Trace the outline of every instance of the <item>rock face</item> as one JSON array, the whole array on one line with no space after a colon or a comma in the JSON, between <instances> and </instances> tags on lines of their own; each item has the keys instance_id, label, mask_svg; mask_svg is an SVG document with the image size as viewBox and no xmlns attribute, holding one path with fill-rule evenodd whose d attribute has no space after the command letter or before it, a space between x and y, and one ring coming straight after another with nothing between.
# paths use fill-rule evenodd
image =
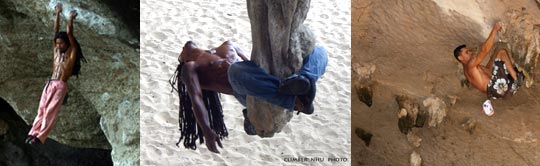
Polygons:
<instances>
[{"instance_id":1,"label":"rock face","mask_svg":"<svg viewBox=\"0 0 540 166\"><path fill-rule=\"evenodd\" d=\"M315 40L311 30L302 24L306 17L309 8L310 0L283 0L275 1L265 0L263 1L247 1L248 14L250 19L253 44L251 57L253 61L269 73L283 79L292 74L301 67L303 58L313 51ZM292 117L292 112L285 111L282 107L269 104L248 95L247 102L248 117L257 130L257 134L262 137L270 137L281 130Z\"/></svg>"},{"instance_id":2,"label":"rock face","mask_svg":"<svg viewBox=\"0 0 540 166\"><path fill-rule=\"evenodd\" d=\"M415 151L414 150L411 154L410 159L410 166L421 166L422 161L421 157L419 153Z\"/></svg>"},{"instance_id":3,"label":"rock face","mask_svg":"<svg viewBox=\"0 0 540 166\"><path fill-rule=\"evenodd\" d=\"M540 124L538 110L540 106L536 94L540 93L537 82L539 71L536 65L537 56L535 42L537 33L535 29L540 22L540 10L537 6L538 1L526 0L501 1L431 0L405 1L401 0L354 0L351 5L352 11L352 63L377 65L376 76L372 79L377 83L372 99L378 103L369 107L357 100L352 100L351 113L352 127L365 129L376 134L378 139L372 140L372 146L365 148L361 139L352 139L352 165L382 165L379 163L390 163L384 165L419 165L420 162L410 162L412 158L422 159L422 165L500 165L500 163L512 163L516 165L533 165L540 162L537 153L540 149L536 140L529 136L537 131L534 126ZM508 46L496 44L492 51L499 47L510 47L513 59L535 83L529 88L521 87L515 96L502 100L492 100L493 106L500 116L487 117L482 112L482 104L486 99L486 95L473 87L467 88L467 83L459 81L464 75L462 70L458 72L458 63L452 52L458 45L465 44L471 49L480 46L486 39L496 20L502 20L504 29L498 33L496 41L507 42ZM427 120L434 127L418 129L413 128L406 139L396 126L396 114L401 111L401 117L407 117L410 111L395 103L395 95L405 94L420 105L419 112L432 110ZM421 145L416 147L419 140L413 134L421 138ZM418 155L410 155L412 151L416 151ZM481 64L486 64L489 57ZM525 81L530 85L530 80Z\"/></svg>"},{"instance_id":4,"label":"rock face","mask_svg":"<svg viewBox=\"0 0 540 166\"><path fill-rule=\"evenodd\" d=\"M400 96L396 96L396 100L399 106L398 119L398 127L401 133L406 134L407 134L411 131L413 127L423 127L426 117L427 116L425 111L420 109L420 105L414 101L414 100L407 96L403 95L398 95Z\"/></svg>"},{"instance_id":5,"label":"rock face","mask_svg":"<svg viewBox=\"0 0 540 166\"><path fill-rule=\"evenodd\" d=\"M356 136L357 136L363 140L366 146L369 146L372 138L373 136L374 135L370 133L361 128L356 128L355 131Z\"/></svg>"},{"instance_id":6,"label":"rock face","mask_svg":"<svg viewBox=\"0 0 540 166\"><path fill-rule=\"evenodd\" d=\"M507 12L503 23L504 26L499 38L501 42L499 46L508 49L512 55L511 56L519 67L518 68L525 71L525 83L526 87L530 88L534 81L534 72L536 71L538 63L538 58L540 55L540 24L534 24L532 16L527 11L525 7L520 10L511 10Z\"/></svg>"},{"instance_id":7,"label":"rock face","mask_svg":"<svg viewBox=\"0 0 540 166\"><path fill-rule=\"evenodd\" d=\"M473 134L476 128L476 120L472 118L468 118L465 122L460 125L470 134Z\"/></svg>"},{"instance_id":8,"label":"rock face","mask_svg":"<svg viewBox=\"0 0 540 166\"><path fill-rule=\"evenodd\" d=\"M420 147L422 139L416 134L414 133L416 132L412 132L408 133L406 137L407 137L407 140L412 146L416 148Z\"/></svg>"},{"instance_id":9,"label":"rock face","mask_svg":"<svg viewBox=\"0 0 540 166\"><path fill-rule=\"evenodd\" d=\"M61 144L49 138L44 145L34 146L24 144L23 140L25 139L30 128L5 101L0 99L0 122L4 122L7 128L6 133L0 133L0 165L38 165L42 166L65 165L79 165L83 166L90 165L112 165L111 154L111 150L91 148L77 148Z\"/></svg>"},{"instance_id":10,"label":"rock face","mask_svg":"<svg viewBox=\"0 0 540 166\"><path fill-rule=\"evenodd\" d=\"M376 66L372 64L365 64L353 63L352 65L352 69L355 73L352 78L353 82L353 86L360 100L364 103L370 108L373 103L372 99L373 95L373 87L372 74L375 72Z\"/></svg>"},{"instance_id":11,"label":"rock face","mask_svg":"<svg viewBox=\"0 0 540 166\"><path fill-rule=\"evenodd\" d=\"M447 114L447 111L445 102L437 97L433 97L433 96L428 98L423 101L423 105L428 108L427 109L429 114L429 123L428 121L429 127L434 127L441 123L443 121Z\"/></svg>"},{"instance_id":12,"label":"rock face","mask_svg":"<svg viewBox=\"0 0 540 166\"><path fill-rule=\"evenodd\" d=\"M9 126L6 121L5 121L2 119L0 119L0 136L2 136L6 134L8 132Z\"/></svg>"},{"instance_id":13,"label":"rock face","mask_svg":"<svg viewBox=\"0 0 540 166\"><path fill-rule=\"evenodd\" d=\"M130 15L138 21L138 7L127 12L119 13L111 9L110 5L92 1L72 1L64 4L60 24L60 30L65 31L67 15L72 10L76 10L79 14L74 24L74 34L81 46L88 63L83 63L80 78L72 77L68 82L68 104L62 106L54 127L50 134L49 138L66 145L82 148L112 149L112 158L116 165L138 164L139 158L139 67L138 45L138 38L133 35L132 31L138 31L138 27L131 27L126 25L119 15ZM36 115L40 97L46 80L52 75L52 49L51 44L53 33L54 7L58 1L0 1L0 72L0 98L4 99L27 124L31 125ZM138 2L129 2L129 6L138 5Z\"/></svg>"}]
</instances>

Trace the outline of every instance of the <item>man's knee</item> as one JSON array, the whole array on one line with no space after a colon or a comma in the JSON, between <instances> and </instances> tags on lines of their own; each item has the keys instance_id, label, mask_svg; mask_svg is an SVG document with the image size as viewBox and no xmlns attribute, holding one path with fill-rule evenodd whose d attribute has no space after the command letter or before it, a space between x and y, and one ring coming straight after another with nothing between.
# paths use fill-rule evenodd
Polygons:
<instances>
[{"instance_id":1,"label":"man's knee","mask_svg":"<svg viewBox=\"0 0 540 166\"><path fill-rule=\"evenodd\" d=\"M318 61L325 63L327 63L328 59L328 54L327 50L323 47L321 46L317 46L316 48L315 46L313 53L307 58L314 58Z\"/></svg>"}]
</instances>

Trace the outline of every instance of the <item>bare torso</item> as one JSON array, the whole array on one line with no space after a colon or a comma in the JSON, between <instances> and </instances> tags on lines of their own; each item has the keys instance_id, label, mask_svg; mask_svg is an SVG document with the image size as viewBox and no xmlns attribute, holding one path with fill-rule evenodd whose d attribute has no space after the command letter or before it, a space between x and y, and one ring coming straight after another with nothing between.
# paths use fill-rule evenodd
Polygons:
<instances>
[{"instance_id":1,"label":"bare torso","mask_svg":"<svg viewBox=\"0 0 540 166\"><path fill-rule=\"evenodd\" d=\"M482 92L487 92L487 86L489 82L491 70L488 68L484 66L480 65L472 67L467 67L467 65L464 65L464 73L467 79L474 87Z\"/></svg>"},{"instance_id":2,"label":"bare torso","mask_svg":"<svg viewBox=\"0 0 540 166\"><path fill-rule=\"evenodd\" d=\"M243 60L248 60L242 50L229 41L224 42L222 45L214 49L208 50L199 49L192 41L187 41L178 59L184 63L181 69L181 75L179 79L183 82L191 100L194 115L203 132L205 139L206 145L211 152L219 153L216 146L216 141L220 147L221 144L215 132L211 130L210 123L208 116L206 107L203 101L203 95L202 90L209 90L221 93L229 94L233 94L234 92L229 82L228 75L229 66L238 61L239 61L239 57Z\"/></svg>"},{"instance_id":3,"label":"bare torso","mask_svg":"<svg viewBox=\"0 0 540 166\"><path fill-rule=\"evenodd\" d=\"M199 77L199 82L202 90L203 89L215 91L222 93L229 94L233 94L233 90L229 82L228 77L228 69L230 65L240 60L239 59L233 45L226 42L220 46L220 47L202 52L202 54L196 58L195 62L197 66L197 73Z\"/></svg>"},{"instance_id":4,"label":"bare torso","mask_svg":"<svg viewBox=\"0 0 540 166\"><path fill-rule=\"evenodd\" d=\"M61 80L65 82L68 80L72 73L73 66L75 61L76 53L73 49L69 48L63 53L62 54L58 48L54 48L53 65L53 69L51 79L54 80Z\"/></svg>"}]
</instances>

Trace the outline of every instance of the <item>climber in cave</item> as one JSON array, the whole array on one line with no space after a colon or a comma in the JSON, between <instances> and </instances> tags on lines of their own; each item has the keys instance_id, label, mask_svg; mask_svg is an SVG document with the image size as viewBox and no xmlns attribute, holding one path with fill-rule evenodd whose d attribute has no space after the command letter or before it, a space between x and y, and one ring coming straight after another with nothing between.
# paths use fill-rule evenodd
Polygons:
<instances>
[{"instance_id":1,"label":"climber in cave","mask_svg":"<svg viewBox=\"0 0 540 166\"><path fill-rule=\"evenodd\" d=\"M198 137L201 143L205 140L207 148L212 152L219 153L215 143L222 147L220 140L228 135L224 124L222 111L217 93L233 95L242 105L246 106L246 95L254 96L270 103L291 111L295 110L305 114L312 114L314 110L313 103L316 91L316 80L324 74L328 60L326 50L321 47L315 47L312 53L304 59L301 69L284 80L267 73L263 69L247 58L242 50L232 42L227 41L217 48L206 50L198 48L195 43L188 41L184 46L178 59L180 63L175 74L170 81L174 89L174 83L178 82L178 90L180 98L180 120L181 136L179 142L183 139L185 148L197 149L195 142ZM245 120L244 129L250 135L255 135L256 131L247 118L246 109L243 110ZM195 132L197 126L199 132Z\"/></svg>"},{"instance_id":2,"label":"climber in cave","mask_svg":"<svg viewBox=\"0 0 540 166\"><path fill-rule=\"evenodd\" d=\"M523 74L517 71L507 50L503 49L499 49L495 50L486 66L481 65L481 63L488 55L493 46L497 32L501 29L501 23L497 21L494 25L492 30L485 42L482 44L480 52L473 58L472 53L465 45L461 45L454 49L454 57L463 65L464 73L467 80L474 87L482 92L487 94L487 99L483 106L488 116L494 113L489 100L490 98L494 99L503 97L505 98L513 95L517 90L523 80Z\"/></svg>"},{"instance_id":3,"label":"climber in cave","mask_svg":"<svg viewBox=\"0 0 540 166\"><path fill-rule=\"evenodd\" d=\"M53 27L55 35L53 42L53 56L52 75L45 85L40 101L37 115L34 121L31 129L25 142L29 144L44 143L55 122L57 116L62 103L67 93L67 81L70 76L74 75L78 76L80 69L80 62L85 60L80 47L73 34L73 22L77 15L76 11L71 11L67 27L67 32L59 32L59 24L60 14L62 11L62 4L55 5L56 16Z\"/></svg>"}]
</instances>

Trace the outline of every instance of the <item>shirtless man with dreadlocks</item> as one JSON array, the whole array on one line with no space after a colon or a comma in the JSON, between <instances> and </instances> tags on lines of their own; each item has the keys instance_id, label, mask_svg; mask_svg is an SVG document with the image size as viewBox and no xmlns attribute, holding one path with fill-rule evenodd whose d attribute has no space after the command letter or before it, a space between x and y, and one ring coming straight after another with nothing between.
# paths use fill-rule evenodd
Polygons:
<instances>
[{"instance_id":1,"label":"shirtless man with dreadlocks","mask_svg":"<svg viewBox=\"0 0 540 166\"><path fill-rule=\"evenodd\" d=\"M228 40L215 49L205 50L198 48L195 43L188 41L184 46L179 58L180 64L177 69L176 78L171 79L173 86L178 79L178 90L180 97L180 119L181 137L179 143L183 138L185 148L196 149L195 139L200 139L200 144L206 140L206 147L212 152L219 153L215 143L222 147L220 140L228 135L223 120L223 116L217 93L234 95L237 100L245 106L247 95L253 96L288 110L297 110L305 114L313 114L313 102L316 91L316 80L324 74L328 60L326 50L321 47L315 47L310 55L304 58L303 65L300 70L284 80L269 74L248 59L240 48ZM246 129L246 121L250 124L244 108L245 128L246 132L251 135L256 134L254 130Z\"/></svg>"},{"instance_id":2,"label":"shirtless man with dreadlocks","mask_svg":"<svg viewBox=\"0 0 540 166\"><path fill-rule=\"evenodd\" d=\"M62 12L62 8L61 4L55 5L56 17L54 24L54 30L55 36L53 42L53 67L52 65L53 72L51 77L45 86L41 97L37 115L34 121L31 129L25 142L29 144L33 144L38 143L43 144L53 126L63 100L67 92L67 81L71 75L78 75L81 64L75 65L80 59L84 60L79 46L73 35L73 21L77 15L76 11L71 11L67 27L67 32L59 32L59 25L60 13Z\"/></svg>"}]
</instances>

